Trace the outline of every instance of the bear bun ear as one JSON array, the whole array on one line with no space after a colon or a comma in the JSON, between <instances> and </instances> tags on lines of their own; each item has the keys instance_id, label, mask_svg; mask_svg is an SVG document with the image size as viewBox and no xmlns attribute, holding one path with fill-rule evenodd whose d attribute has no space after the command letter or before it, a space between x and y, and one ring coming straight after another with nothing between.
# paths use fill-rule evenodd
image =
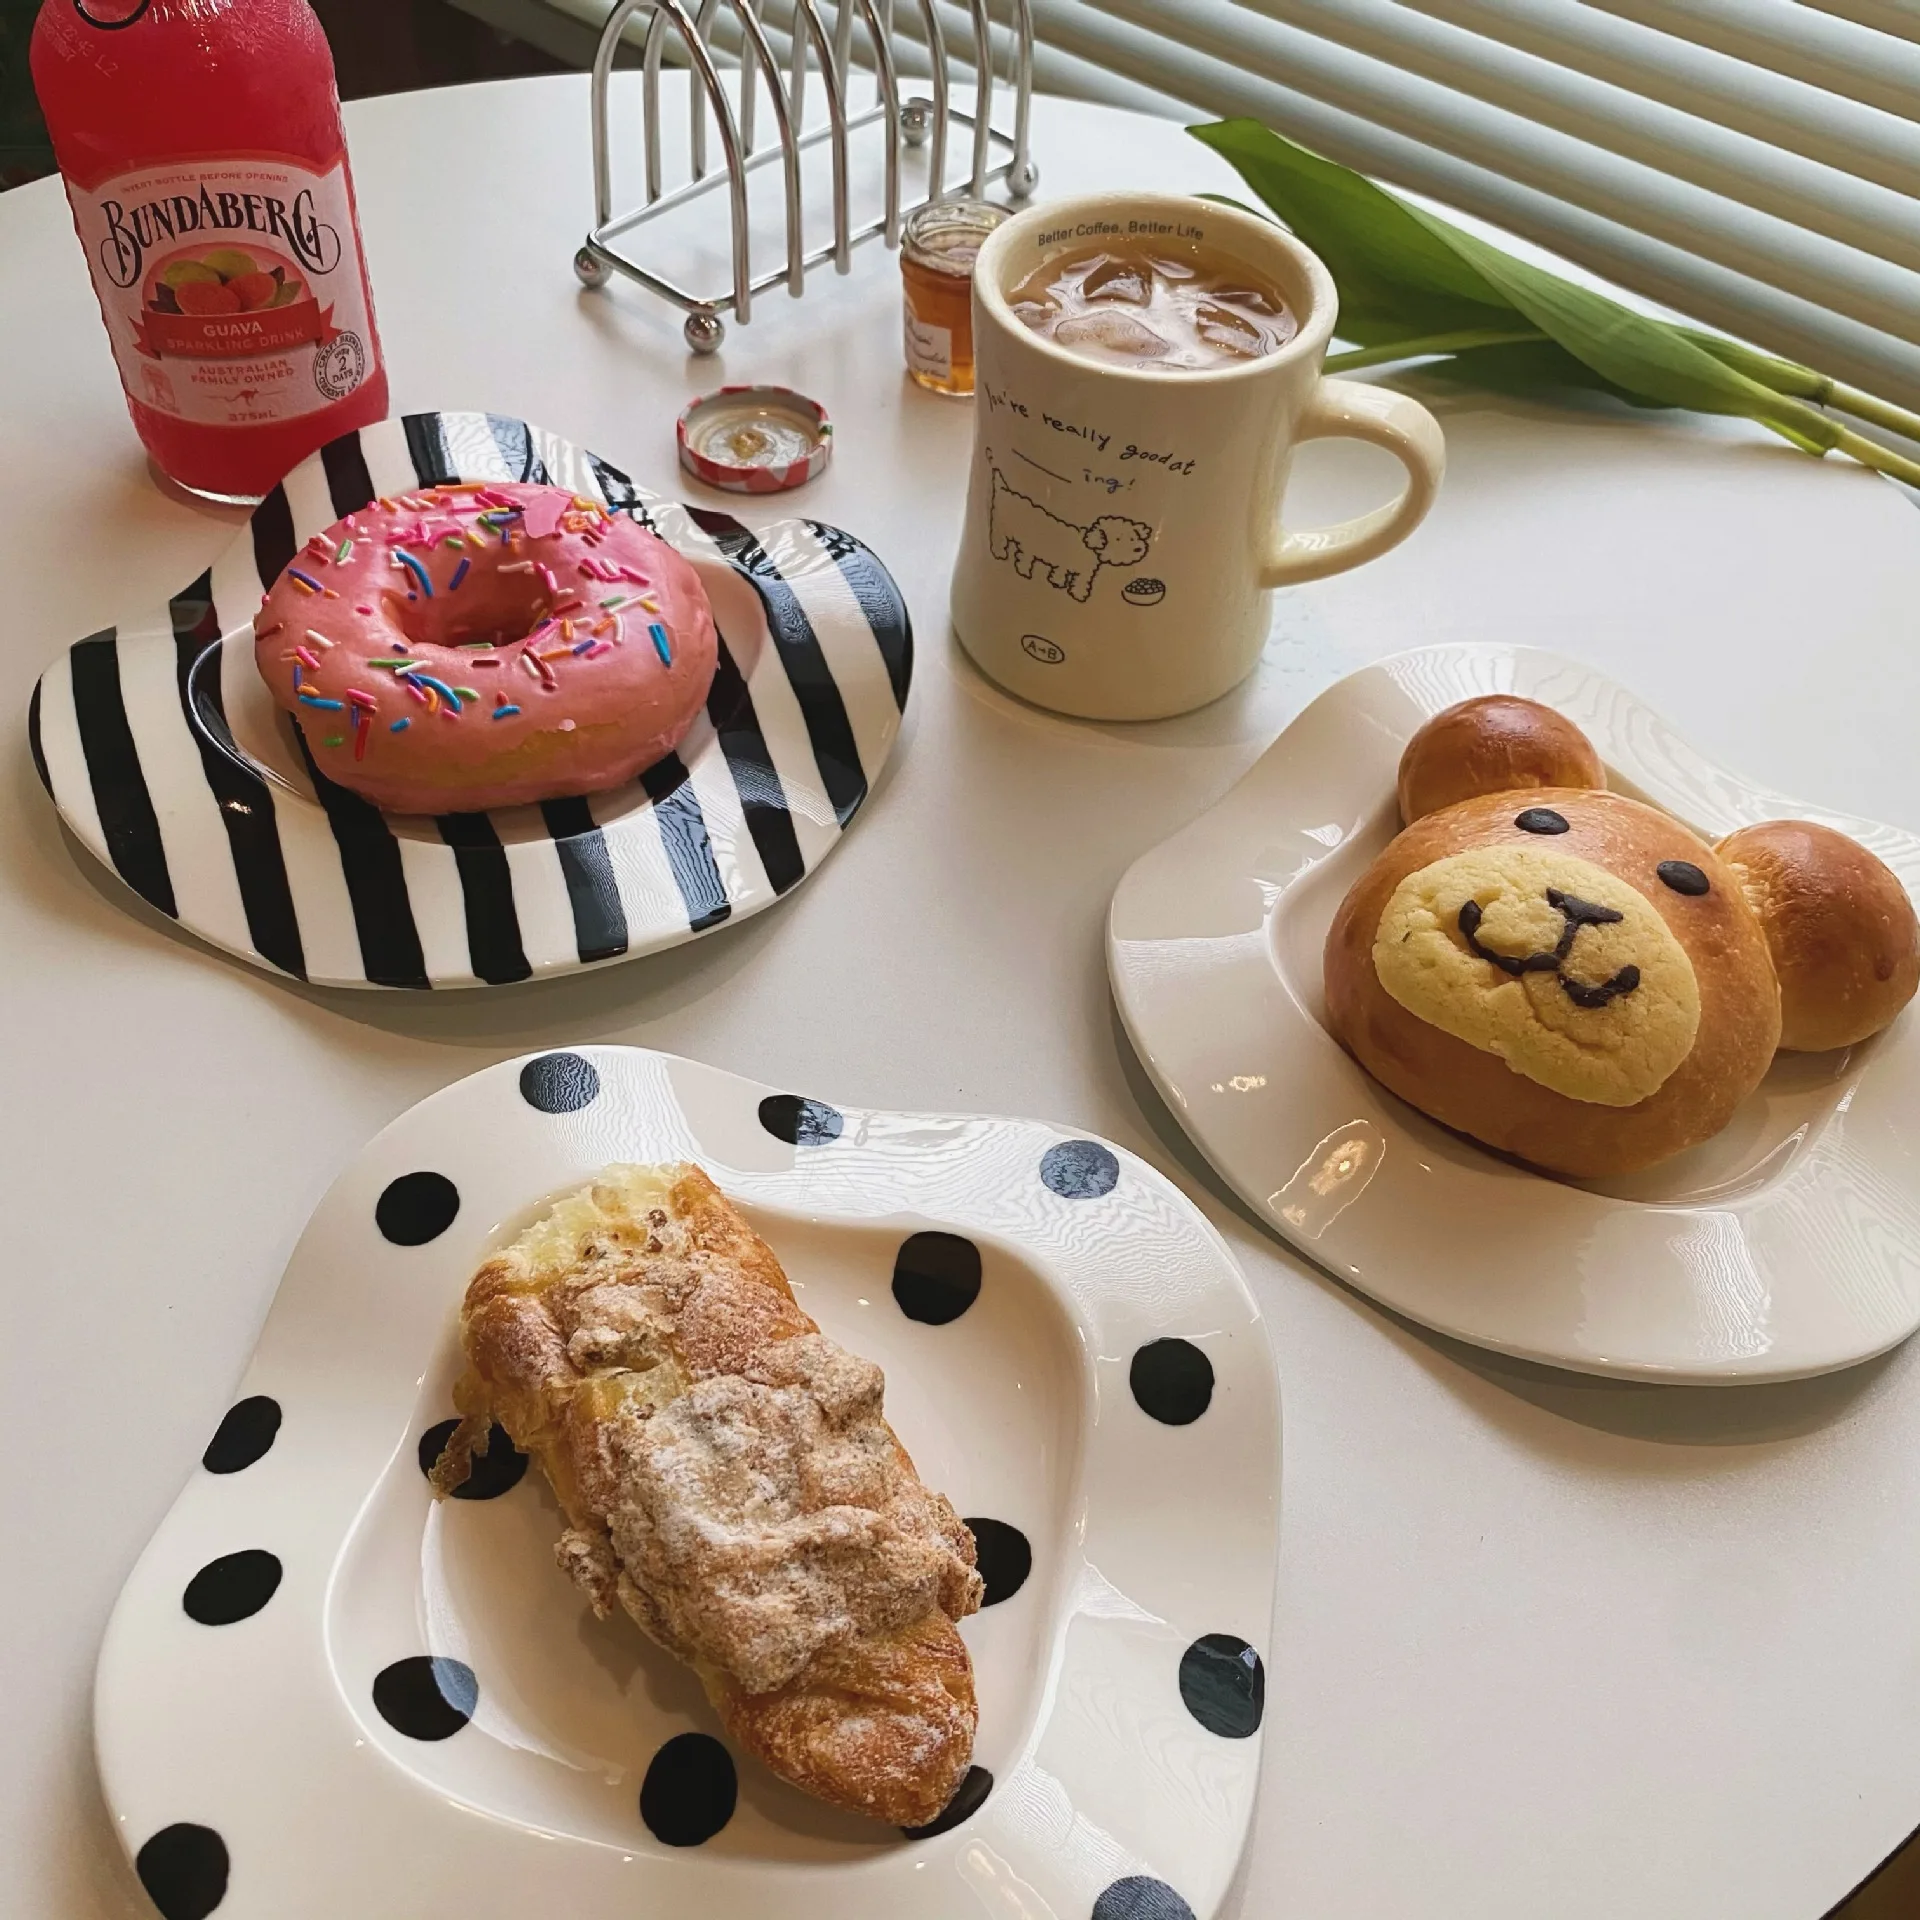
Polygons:
<instances>
[{"instance_id":1,"label":"bear bun ear","mask_svg":"<svg viewBox=\"0 0 1920 1920\"><path fill-rule=\"evenodd\" d=\"M1734 875L1765 936L1781 991L1781 1046L1792 1051L1825 1051L1855 1044L1888 1025L1920 988L1920 923L1901 880L1863 845L1832 829L1805 821L1778 821L1741 829L1720 842L1715 850Z\"/></svg>"},{"instance_id":2,"label":"bear bun ear","mask_svg":"<svg viewBox=\"0 0 1920 1920\"><path fill-rule=\"evenodd\" d=\"M1430 718L1409 740L1399 765L1398 800L1405 824L1444 808L1482 795L1544 788L1605 790L1605 771L1592 745L1578 727L1546 706L1514 695L1490 694L1463 701Z\"/></svg>"}]
</instances>

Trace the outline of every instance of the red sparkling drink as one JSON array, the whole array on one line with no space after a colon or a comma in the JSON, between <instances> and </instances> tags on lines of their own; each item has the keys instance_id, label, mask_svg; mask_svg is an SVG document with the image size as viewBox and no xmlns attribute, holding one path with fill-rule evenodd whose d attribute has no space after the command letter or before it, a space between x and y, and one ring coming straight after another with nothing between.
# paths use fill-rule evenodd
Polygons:
<instances>
[{"instance_id":1,"label":"red sparkling drink","mask_svg":"<svg viewBox=\"0 0 1920 1920\"><path fill-rule=\"evenodd\" d=\"M186 490L223 499L256 499L324 441L386 415L388 382L374 325L330 50L307 0L44 0L31 41L31 69L136 429L156 468Z\"/></svg>"}]
</instances>

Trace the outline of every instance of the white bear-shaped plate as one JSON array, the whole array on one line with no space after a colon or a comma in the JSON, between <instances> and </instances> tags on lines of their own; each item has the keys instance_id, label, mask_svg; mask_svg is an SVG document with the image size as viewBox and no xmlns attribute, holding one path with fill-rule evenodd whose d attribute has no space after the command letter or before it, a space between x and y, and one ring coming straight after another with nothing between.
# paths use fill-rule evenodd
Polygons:
<instances>
[{"instance_id":1,"label":"white bear-shaped plate","mask_svg":"<svg viewBox=\"0 0 1920 1920\"><path fill-rule=\"evenodd\" d=\"M983 1911L1082 1920L1207 1920L1230 1883L1253 1807L1276 1542L1279 1465L1277 1386L1260 1316L1224 1243L1170 1183L1127 1153L1032 1121L842 1111L652 1051L598 1046L496 1065L426 1100L381 1133L331 1187L295 1249L238 1398L115 1605L96 1676L96 1751L113 1820L165 1920L342 1920L343 1915L595 1920L698 1914L709 1920L979 1920ZM599 1624L552 1558L562 1519L541 1474L497 1442L460 1498L436 1505L422 1476L449 1430L459 1302L476 1265L551 1202L613 1161L697 1160L751 1216L824 1331L885 1367L888 1413L929 1484L947 1493L976 1532L989 1605L964 1624L982 1708L973 1768L947 1815L916 1837L827 1809L728 1751L697 1680L622 1618Z\"/></svg>"},{"instance_id":2,"label":"white bear-shaped plate","mask_svg":"<svg viewBox=\"0 0 1920 1920\"><path fill-rule=\"evenodd\" d=\"M1217 806L1134 864L1113 896L1108 929L1109 974L1128 1036L1183 1127L1256 1215L1315 1262L1416 1322L1493 1350L1585 1372L1661 1381L1733 1382L1808 1376L1854 1364L1896 1345L1920 1324L1920 1191L1911 1174L1920 1138L1920 1019L1911 1012L1871 1043L1834 1055L1783 1055L1722 1135L1657 1168L1621 1181L1577 1185L1531 1172L1447 1131L1385 1092L1325 1029L1320 953L1344 893L1398 829L1394 776L1405 741L1431 714L1472 695L1508 690L1548 704L1580 725L1596 745L1615 789L1667 810L1711 842L1742 825L1789 816L1821 821L1863 841L1914 891L1920 884L1920 840L1762 789L1706 761L1633 695L1589 669L1541 650L1453 645L1403 654L1350 675L1312 702Z\"/></svg>"}]
</instances>

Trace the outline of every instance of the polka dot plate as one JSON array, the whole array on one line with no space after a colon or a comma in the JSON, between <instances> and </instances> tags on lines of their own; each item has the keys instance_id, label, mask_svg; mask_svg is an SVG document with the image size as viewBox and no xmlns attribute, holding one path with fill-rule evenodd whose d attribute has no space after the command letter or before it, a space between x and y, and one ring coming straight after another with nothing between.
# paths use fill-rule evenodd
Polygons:
<instances>
[{"instance_id":1,"label":"polka dot plate","mask_svg":"<svg viewBox=\"0 0 1920 1920\"><path fill-rule=\"evenodd\" d=\"M978 1920L982 1912L1070 1920L1208 1920L1231 1880L1255 1799L1280 1475L1277 1388L1261 1318L1223 1242L1175 1188L1132 1155L1033 1121L850 1111L649 1051L600 1047L503 1063L429 1098L376 1137L326 1195L295 1249L244 1382L114 1608L96 1674L96 1752L114 1823L164 1920L339 1920L342 1915L463 1915L469 1920L699 1914L714 1920ZM971 1773L943 1816L912 1835L822 1808L729 1747L696 1679L622 1619L597 1623L552 1556L561 1521L544 1479L501 1440L456 1498L436 1504L423 1477L451 1431L459 1298L480 1260L610 1161L684 1159L703 1164L764 1234L825 1331L885 1367L888 1413L928 1482L949 1494L975 1533L988 1604L961 1628L975 1663L982 1718Z\"/></svg>"},{"instance_id":2,"label":"polka dot plate","mask_svg":"<svg viewBox=\"0 0 1920 1920\"><path fill-rule=\"evenodd\" d=\"M331 987L447 988L551 977L671 947L769 905L804 880L837 846L892 751L909 687L913 649L905 602L877 557L849 533L793 517L751 532L731 517L650 496L604 460L517 419L447 411L386 421L330 443L277 486L214 566L163 603L77 643L40 678L28 714L34 762L65 823L83 845L152 906L219 949L276 972ZM533 806L428 819L385 815L322 773L258 677L250 623L262 593L313 534L376 498L463 479L562 484L648 526L688 556L707 585L721 637L720 663L704 715L680 748L624 789Z\"/></svg>"},{"instance_id":3,"label":"polka dot plate","mask_svg":"<svg viewBox=\"0 0 1920 1920\"><path fill-rule=\"evenodd\" d=\"M1450 1133L1384 1091L1322 1025L1321 955L1328 927L1347 890L1398 829L1395 770L1407 738L1430 715L1472 694L1512 690L1575 719L1598 749L1613 787L1671 813L1711 842L1740 826L1788 816L1822 821L1867 843L1913 891L1920 888L1920 839L1764 789L1706 760L1635 696L1586 667L1537 650L1462 644L1409 653L1353 673L1311 703L1216 807L1134 864L1115 893L1108 926L1109 975L1129 1038L1183 1126L1248 1207L1305 1255L1409 1318L1487 1348L1597 1375L1708 1383L1782 1379L1834 1371L1884 1351L1920 1327L1920 1195L1911 1173L1920 1142L1920 1015L1912 1011L1870 1043L1835 1055L1783 1055L1719 1136L1652 1170L1615 1181L1576 1184L1537 1174Z\"/></svg>"}]
</instances>

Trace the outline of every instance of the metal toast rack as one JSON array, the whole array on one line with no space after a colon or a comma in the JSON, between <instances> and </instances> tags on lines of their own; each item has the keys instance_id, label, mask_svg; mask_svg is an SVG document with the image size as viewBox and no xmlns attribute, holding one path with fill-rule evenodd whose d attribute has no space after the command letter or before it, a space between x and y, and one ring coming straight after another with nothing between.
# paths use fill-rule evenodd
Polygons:
<instances>
[{"instance_id":1,"label":"metal toast rack","mask_svg":"<svg viewBox=\"0 0 1920 1920\"><path fill-rule=\"evenodd\" d=\"M712 353L725 339L724 313L747 324L753 297L783 282L793 297L802 294L807 271L831 259L837 272L848 273L852 246L877 234L897 247L904 218L918 207L965 192L978 199L997 183L1016 201L1030 196L1038 178L1029 150L1034 28L1030 0L1010 0L1012 19L996 28L988 0L969 0L975 96L971 114L954 108L942 0L911 0L920 34L895 38L894 0L649 0L619 0L600 35L590 83L596 220L574 259L575 272L588 287L604 287L617 270L685 312L684 335L694 353ZM731 287L711 293L692 292L642 265L621 246L631 234L687 202L724 187L730 200ZM616 55L629 21L642 7L649 9L641 61L641 114L646 190L644 205L615 215L608 97ZM670 189L663 188L661 78L671 37L688 66L690 179ZM777 163L783 172L784 244L782 264L754 276L749 231L749 174ZM823 142L831 143L832 239L808 252L803 227L801 154ZM853 137L875 126L882 128L883 211L856 226L848 156ZM926 193L909 208L902 206L902 148L927 149ZM875 86L871 105L854 109L856 24L863 32ZM967 169L948 177L949 127L954 122L971 131ZM756 104L764 86L775 128L773 143L756 146ZM826 119L806 125L808 69L822 82ZM926 67L927 95L901 99L904 63ZM1011 93L1012 131L1004 133L991 124L997 84ZM708 112L717 125L724 169L708 170ZM787 43L785 75L777 46Z\"/></svg>"}]
</instances>

